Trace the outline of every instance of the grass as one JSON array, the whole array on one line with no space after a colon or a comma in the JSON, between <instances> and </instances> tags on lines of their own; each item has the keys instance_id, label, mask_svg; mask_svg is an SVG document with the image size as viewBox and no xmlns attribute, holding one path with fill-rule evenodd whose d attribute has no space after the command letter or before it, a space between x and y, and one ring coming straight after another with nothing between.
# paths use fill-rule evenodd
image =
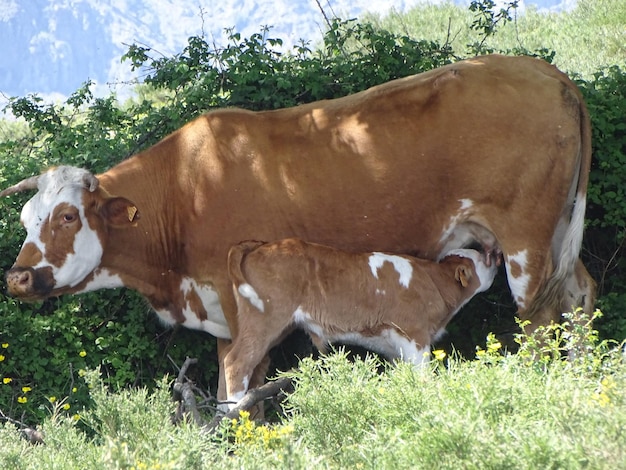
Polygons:
<instances>
[{"instance_id":1,"label":"grass","mask_svg":"<svg viewBox=\"0 0 626 470\"><path fill-rule=\"evenodd\" d=\"M626 3L621 0L579 0L576 8L569 12L541 13L530 7L523 13L517 13L514 21L499 27L495 35L487 39L486 46L496 51L505 51L523 48L529 51L544 49L555 51L554 63L564 71L581 74L587 80L600 70L612 65L626 66ZM431 4L419 5L404 14L393 13L384 17L371 15L366 18L382 28L414 37L437 41L441 44L450 43L457 54L467 50L467 45L481 41L480 33L470 28L475 18L468 8L447 2L442 4Z\"/></svg>"},{"instance_id":2,"label":"grass","mask_svg":"<svg viewBox=\"0 0 626 470\"><path fill-rule=\"evenodd\" d=\"M88 374L94 406L77 419L63 411L62 403L50 408L50 416L42 425L46 445L31 445L21 438L13 424L0 425L0 467L24 469L93 468L116 469L256 468L349 468L378 469L394 468L491 469L582 468L605 469L626 468L626 369L621 348L599 341L588 322L572 333L565 327L556 329L557 339L527 338L517 355L506 354L492 336L485 351L480 351L476 360L469 361L451 357L433 360L429 369L418 371L403 363L392 367L373 358L351 361L340 351L318 360L304 359L293 375L297 387L285 404L285 415L277 424L256 424L245 414L237 421L225 423L217 435L207 436L189 422L174 427L169 420L174 407L166 381L153 394L141 389L110 394L95 371ZM562 356L564 346L577 353L570 361Z\"/></svg>"}]
</instances>

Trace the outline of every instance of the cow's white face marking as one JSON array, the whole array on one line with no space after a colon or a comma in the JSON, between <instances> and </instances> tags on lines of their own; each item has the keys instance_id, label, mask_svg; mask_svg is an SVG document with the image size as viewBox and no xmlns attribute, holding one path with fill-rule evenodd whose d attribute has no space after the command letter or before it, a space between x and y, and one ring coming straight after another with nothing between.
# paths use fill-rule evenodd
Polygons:
<instances>
[{"instance_id":1,"label":"cow's white face marking","mask_svg":"<svg viewBox=\"0 0 626 470\"><path fill-rule=\"evenodd\" d=\"M528 263L528 254L526 248L514 254L506 254L505 266L506 270L508 283L514 298L519 308L523 309L527 307L525 301L531 276L528 273L527 267Z\"/></svg>"},{"instance_id":2,"label":"cow's white face marking","mask_svg":"<svg viewBox=\"0 0 626 470\"><path fill-rule=\"evenodd\" d=\"M264 312L264 304L253 287L249 284L245 283L238 286L238 291L240 295L248 300L255 308L261 312Z\"/></svg>"},{"instance_id":3,"label":"cow's white face marking","mask_svg":"<svg viewBox=\"0 0 626 470\"><path fill-rule=\"evenodd\" d=\"M21 215L21 220L27 232L24 244L33 243L42 254L42 259L31 267L35 269L50 267L52 271L54 280L53 288L74 287L86 278L100 263L103 252L102 243L96 231L91 228L85 215L82 198L84 187L83 177L89 173L85 170L71 167L60 167L42 174L38 181L38 193L24 205ZM72 245L60 247L54 246L61 235L60 230L72 223L81 228L74 234ZM61 206L67 208L67 213L57 213ZM53 218L60 218L55 222L65 224L62 228L57 227ZM76 217L73 222L62 217ZM50 261L52 255L56 261Z\"/></svg>"},{"instance_id":4,"label":"cow's white face marking","mask_svg":"<svg viewBox=\"0 0 626 470\"><path fill-rule=\"evenodd\" d=\"M413 269L410 262L405 258L400 257L377 252L374 252L369 258L369 265L373 276L378 280L378 270L382 267L385 262L390 262L399 275L399 282L403 287L408 288L412 277Z\"/></svg>"},{"instance_id":5,"label":"cow's white face marking","mask_svg":"<svg viewBox=\"0 0 626 470\"><path fill-rule=\"evenodd\" d=\"M207 332L216 337L226 339L231 339L231 334L229 329L216 291L208 285L202 284L198 284L195 280L186 277L181 281L180 289L183 295L183 305L177 306L185 319L181 323L186 327ZM168 309L155 309L161 320L168 324L174 324L176 320ZM201 319L198 312L194 309L200 307L200 305L194 305L191 300L198 298L202 307L206 313L207 319Z\"/></svg>"}]
</instances>

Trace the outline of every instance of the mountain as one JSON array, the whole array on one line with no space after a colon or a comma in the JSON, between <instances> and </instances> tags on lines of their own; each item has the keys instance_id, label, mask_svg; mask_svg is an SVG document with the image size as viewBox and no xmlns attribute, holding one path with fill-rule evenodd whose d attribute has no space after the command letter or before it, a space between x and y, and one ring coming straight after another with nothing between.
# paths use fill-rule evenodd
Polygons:
<instances>
[{"instance_id":1,"label":"mountain","mask_svg":"<svg viewBox=\"0 0 626 470\"><path fill-rule=\"evenodd\" d=\"M96 94L103 94L118 88L133 77L128 63L119 61L130 43L143 44L164 55L171 55L181 51L190 36L204 35L219 44L226 43L224 29L232 27L244 36L260 32L262 24L274 26L269 35L280 38L292 45L300 39L315 41L320 38L325 22L319 4L323 7L327 15L336 14L343 18L358 17L363 11L387 12L392 8L398 11L405 11L423 0L280 0L198 0L191 2L170 0L0 0L0 92L5 98L35 93L50 99L60 98L68 95L89 79L97 83ZM541 8L572 2L572 0L542 0L533 2ZM467 4L468 0L455 0Z\"/></svg>"}]
</instances>

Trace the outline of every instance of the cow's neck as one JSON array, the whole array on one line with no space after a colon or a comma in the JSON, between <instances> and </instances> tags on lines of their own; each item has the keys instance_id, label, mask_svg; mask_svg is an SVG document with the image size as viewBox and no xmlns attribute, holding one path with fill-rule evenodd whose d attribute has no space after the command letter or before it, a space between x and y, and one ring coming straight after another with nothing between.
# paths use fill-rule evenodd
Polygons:
<instances>
[{"instance_id":1,"label":"cow's neck","mask_svg":"<svg viewBox=\"0 0 626 470\"><path fill-rule=\"evenodd\" d=\"M133 227L109 229L107 243L99 269L94 272L93 278L85 290L94 290L94 288L123 286L133 289L144 295L165 323L180 323L191 328L205 330L219 337L230 337L216 291L207 279L194 279L185 251L186 241L186 220L181 214L192 215L193 188L176 167L180 159L172 158L168 151L151 153L149 162L140 154L120 164L99 177L101 187L114 196L124 196L137 206L139 213L137 224Z\"/></svg>"}]
</instances>

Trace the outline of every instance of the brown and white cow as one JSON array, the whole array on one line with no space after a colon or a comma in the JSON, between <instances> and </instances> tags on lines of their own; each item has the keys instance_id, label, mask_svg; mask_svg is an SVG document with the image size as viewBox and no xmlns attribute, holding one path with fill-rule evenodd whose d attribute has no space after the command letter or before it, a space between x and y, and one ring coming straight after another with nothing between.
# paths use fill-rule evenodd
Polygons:
<instances>
[{"instance_id":1,"label":"brown and white cow","mask_svg":"<svg viewBox=\"0 0 626 470\"><path fill-rule=\"evenodd\" d=\"M295 237L351 251L405 253L431 259L474 242L502 250L511 292L519 308L519 316L540 325L559 318L561 312L579 304L592 311L595 284L579 260L591 155L590 120L579 90L564 74L545 62L534 58L491 55L464 61L388 83L342 98L268 112L253 112L236 109L217 110L198 117L152 147L95 176L83 169L60 167L31 178L1 192L0 197L25 189L39 189L23 208L21 220L27 231L26 241L6 278L10 294L27 301L123 285L141 292L165 321L204 330L218 337L220 357L237 330L236 304L227 272L228 248L244 239L271 240Z\"/></svg>"},{"instance_id":2,"label":"brown and white cow","mask_svg":"<svg viewBox=\"0 0 626 470\"><path fill-rule=\"evenodd\" d=\"M318 244L307 243L298 239L286 239L275 243L248 241L235 246L229 252L228 267L238 308L238 333L224 361L228 401L232 407L244 396L256 367L273 347L295 328L302 328L308 333L319 350L325 351L329 343L341 343L361 346L379 353L390 359L400 359L421 366L430 353L430 347L456 313L476 294L485 291L491 286L497 271L496 262L489 259L490 253L483 254L471 249L452 250L439 262L386 253L351 253Z\"/></svg>"}]
</instances>

